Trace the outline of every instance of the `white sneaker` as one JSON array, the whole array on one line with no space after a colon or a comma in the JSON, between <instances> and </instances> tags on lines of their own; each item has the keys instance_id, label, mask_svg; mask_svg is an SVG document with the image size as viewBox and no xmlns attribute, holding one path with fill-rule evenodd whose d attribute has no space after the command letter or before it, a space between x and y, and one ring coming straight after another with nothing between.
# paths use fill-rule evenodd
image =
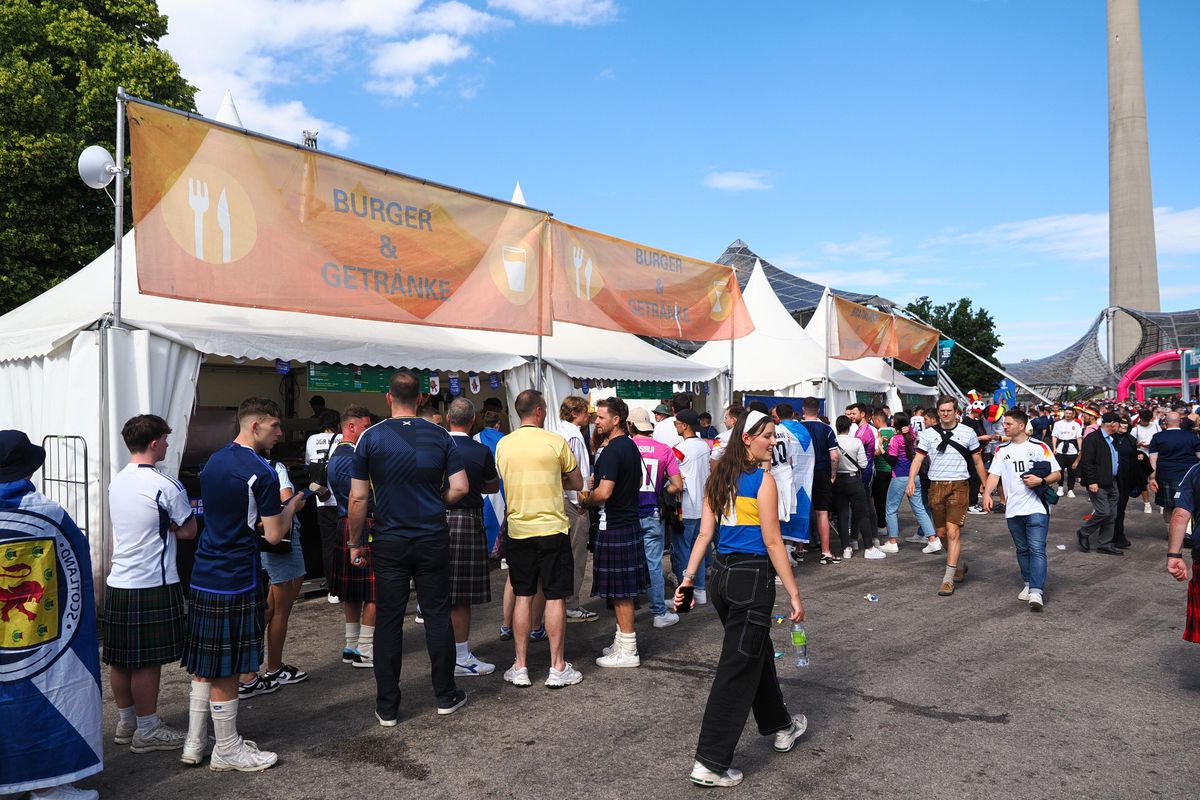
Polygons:
<instances>
[{"instance_id":1,"label":"white sneaker","mask_svg":"<svg viewBox=\"0 0 1200 800\"><path fill-rule=\"evenodd\" d=\"M189 739L185 739L181 756L180 761L186 765L195 766L201 764L205 756L215 746L215 741L212 736L208 736L204 742Z\"/></svg>"},{"instance_id":2,"label":"white sneaker","mask_svg":"<svg viewBox=\"0 0 1200 800\"><path fill-rule=\"evenodd\" d=\"M690 781L698 785L708 787L732 787L741 783L743 779L743 772L730 768L720 773L715 772L696 761L689 777Z\"/></svg>"},{"instance_id":3,"label":"white sneaker","mask_svg":"<svg viewBox=\"0 0 1200 800\"><path fill-rule=\"evenodd\" d=\"M532 686L529 676L528 668L516 668L515 665L504 672L503 679L517 687L523 688Z\"/></svg>"},{"instance_id":4,"label":"white sneaker","mask_svg":"<svg viewBox=\"0 0 1200 800\"><path fill-rule=\"evenodd\" d=\"M976 505L968 507L968 514L975 515L986 515L988 512L980 505Z\"/></svg>"},{"instance_id":5,"label":"white sneaker","mask_svg":"<svg viewBox=\"0 0 1200 800\"><path fill-rule=\"evenodd\" d=\"M693 597L696 605L703 605L708 603L706 590L702 589L694 589Z\"/></svg>"},{"instance_id":6,"label":"white sneaker","mask_svg":"<svg viewBox=\"0 0 1200 800\"><path fill-rule=\"evenodd\" d=\"M788 752L794 748L796 741L806 732L808 721L804 714L794 714L791 725L788 729L775 733L774 748L777 752Z\"/></svg>"},{"instance_id":7,"label":"white sneaker","mask_svg":"<svg viewBox=\"0 0 1200 800\"><path fill-rule=\"evenodd\" d=\"M1064 490L1061 486L1057 488L1057 493L1056 491L1058 497L1063 497L1064 495Z\"/></svg>"},{"instance_id":8,"label":"white sneaker","mask_svg":"<svg viewBox=\"0 0 1200 800\"><path fill-rule=\"evenodd\" d=\"M640 666L640 656L637 650L635 640L631 643L622 638L623 634L618 633L618 637L611 651L596 659L596 664L601 667L614 668L635 668Z\"/></svg>"},{"instance_id":9,"label":"white sneaker","mask_svg":"<svg viewBox=\"0 0 1200 800\"><path fill-rule=\"evenodd\" d=\"M1031 591L1029 597L1029 603L1030 611L1035 612L1039 612L1043 610L1044 604L1042 593L1035 591Z\"/></svg>"},{"instance_id":10,"label":"white sneaker","mask_svg":"<svg viewBox=\"0 0 1200 800\"><path fill-rule=\"evenodd\" d=\"M100 796L98 791L78 788L70 784L64 784L43 790L35 790L29 795L34 800L98 800Z\"/></svg>"},{"instance_id":11,"label":"white sneaker","mask_svg":"<svg viewBox=\"0 0 1200 800\"><path fill-rule=\"evenodd\" d=\"M849 560L851 559L856 548L851 547L847 547L843 549L843 554L842 556L843 560Z\"/></svg>"},{"instance_id":12,"label":"white sneaker","mask_svg":"<svg viewBox=\"0 0 1200 800\"><path fill-rule=\"evenodd\" d=\"M653 624L654 628L665 628L676 624L680 621L678 615L667 610L664 614L654 615Z\"/></svg>"},{"instance_id":13,"label":"white sneaker","mask_svg":"<svg viewBox=\"0 0 1200 800\"><path fill-rule=\"evenodd\" d=\"M162 723L145 735L136 732L131 741L131 752L137 754L150 752L175 750L183 748L187 733L172 728L164 723Z\"/></svg>"},{"instance_id":14,"label":"white sneaker","mask_svg":"<svg viewBox=\"0 0 1200 800\"><path fill-rule=\"evenodd\" d=\"M340 604L340 599L337 595L329 594L327 597L327 602L330 604Z\"/></svg>"},{"instance_id":15,"label":"white sneaker","mask_svg":"<svg viewBox=\"0 0 1200 800\"><path fill-rule=\"evenodd\" d=\"M879 546L879 548L883 553L890 554L895 554L899 552L899 547L897 542L889 541Z\"/></svg>"},{"instance_id":16,"label":"white sneaker","mask_svg":"<svg viewBox=\"0 0 1200 800\"><path fill-rule=\"evenodd\" d=\"M560 671L551 668L545 684L547 688L562 688L580 683L583 679L582 673L575 669L571 663L567 662L564 669Z\"/></svg>"},{"instance_id":17,"label":"white sneaker","mask_svg":"<svg viewBox=\"0 0 1200 800\"><path fill-rule=\"evenodd\" d=\"M210 758L209 770L220 772L226 771L257 772L263 771L274 765L278 761L278 756L272 752L260 750L243 739L235 749L229 753L221 753L218 749L214 749Z\"/></svg>"},{"instance_id":18,"label":"white sneaker","mask_svg":"<svg viewBox=\"0 0 1200 800\"><path fill-rule=\"evenodd\" d=\"M1067 495L1067 497L1071 498L1075 498L1076 496L1073 490L1068 490Z\"/></svg>"},{"instance_id":19,"label":"white sneaker","mask_svg":"<svg viewBox=\"0 0 1200 800\"><path fill-rule=\"evenodd\" d=\"M922 549L922 553L929 554L941 553L943 549L940 539L935 539L928 541L927 545Z\"/></svg>"},{"instance_id":20,"label":"white sneaker","mask_svg":"<svg viewBox=\"0 0 1200 800\"><path fill-rule=\"evenodd\" d=\"M491 674L495 671L495 665L490 663L479 660L474 653L469 653L466 661L457 662L455 666L455 676L460 677L483 676Z\"/></svg>"},{"instance_id":21,"label":"white sneaker","mask_svg":"<svg viewBox=\"0 0 1200 800\"><path fill-rule=\"evenodd\" d=\"M129 745L132 741L137 729L136 722L125 723L118 720L113 740L116 745Z\"/></svg>"},{"instance_id":22,"label":"white sneaker","mask_svg":"<svg viewBox=\"0 0 1200 800\"><path fill-rule=\"evenodd\" d=\"M866 550L863 555L864 559L877 560L885 559L887 556L879 547L873 547Z\"/></svg>"},{"instance_id":23,"label":"white sneaker","mask_svg":"<svg viewBox=\"0 0 1200 800\"><path fill-rule=\"evenodd\" d=\"M1144 502L1144 513L1149 514L1153 513L1152 504L1149 502Z\"/></svg>"},{"instance_id":24,"label":"white sneaker","mask_svg":"<svg viewBox=\"0 0 1200 800\"><path fill-rule=\"evenodd\" d=\"M1030 599L1030 590L1028 584L1025 584L1023 590L1018 594L1017 598L1019 601L1026 602Z\"/></svg>"},{"instance_id":25,"label":"white sneaker","mask_svg":"<svg viewBox=\"0 0 1200 800\"><path fill-rule=\"evenodd\" d=\"M509 568L506 559L502 558L500 561L500 570L508 570Z\"/></svg>"},{"instance_id":26,"label":"white sneaker","mask_svg":"<svg viewBox=\"0 0 1200 800\"><path fill-rule=\"evenodd\" d=\"M928 541L926 537L918 533L905 538L904 541L909 543L918 544L924 544Z\"/></svg>"}]
</instances>

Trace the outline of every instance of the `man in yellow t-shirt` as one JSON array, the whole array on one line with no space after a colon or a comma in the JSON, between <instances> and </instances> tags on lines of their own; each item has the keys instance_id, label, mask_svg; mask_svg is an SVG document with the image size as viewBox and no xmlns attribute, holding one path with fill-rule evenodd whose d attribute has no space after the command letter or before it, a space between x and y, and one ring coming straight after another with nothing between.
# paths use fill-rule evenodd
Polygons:
<instances>
[{"instance_id":1,"label":"man in yellow t-shirt","mask_svg":"<svg viewBox=\"0 0 1200 800\"><path fill-rule=\"evenodd\" d=\"M495 460L505 488L507 525L503 546L516 603L513 616L514 664L504 675L505 680L519 687L531 686L526 663L534 597L540 586L546 600L545 625L550 644L551 661L547 687L558 688L579 683L584 677L565 660L566 599L573 593L573 558L568 534L569 524L564 505L563 490L581 490L583 485L580 468L565 438L542 427L548 414L544 396L536 390L521 391L514 404L522 425L499 441Z\"/></svg>"}]
</instances>

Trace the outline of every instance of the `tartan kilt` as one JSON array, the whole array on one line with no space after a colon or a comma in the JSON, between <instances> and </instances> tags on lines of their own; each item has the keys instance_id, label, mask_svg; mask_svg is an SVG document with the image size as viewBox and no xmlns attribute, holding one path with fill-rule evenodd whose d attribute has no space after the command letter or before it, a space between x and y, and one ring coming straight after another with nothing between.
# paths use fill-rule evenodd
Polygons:
<instances>
[{"instance_id":1,"label":"tartan kilt","mask_svg":"<svg viewBox=\"0 0 1200 800\"><path fill-rule=\"evenodd\" d=\"M362 567L351 564L348 544L348 519L341 516L337 522L337 546L330 583L330 592L342 601L372 603L376 602L375 583L375 576L371 559L371 534L374 519L368 518L364 527L361 555L365 561Z\"/></svg>"},{"instance_id":2,"label":"tartan kilt","mask_svg":"<svg viewBox=\"0 0 1200 800\"><path fill-rule=\"evenodd\" d=\"M183 657L186 627L186 603L183 589L179 583L155 587L132 589L106 587L103 617L103 643L102 660L106 664L129 669L134 669L179 661Z\"/></svg>"},{"instance_id":3,"label":"tartan kilt","mask_svg":"<svg viewBox=\"0 0 1200 800\"><path fill-rule=\"evenodd\" d=\"M265 622L264 613L263 590L259 588L232 595L218 594L192 588L189 599L188 618L188 638L182 664L188 671L199 677L211 679L234 676L258 670L262 662Z\"/></svg>"},{"instance_id":4,"label":"tartan kilt","mask_svg":"<svg viewBox=\"0 0 1200 800\"><path fill-rule=\"evenodd\" d=\"M649 589L649 573L644 551L643 534L640 524L613 527L598 531L593 551L594 570L592 596L598 596L610 599L632 599Z\"/></svg>"},{"instance_id":5,"label":"tartan kilt","mask_svg":"<svg viewBox=\"0 0 1200 800\"><path fill-rule=\"evenodd\" d=\"M467 605L489 603L491 598L488 551L482 509L447 509L447 520L449 531L450 558L449 571L449 601L451 605Z\"/></svg>"},{"instance_id":6,"label":"tartan kilt","mask_svg":"<svg viewBox=\"0 0 1200 800\"><path fill-rule=\"evenodd\" d=\"M1192 567L1192 576L1188 584L1186 619L1183 639L1193 643L1200 643L1200 569L1200 559L1193 558Z\"/></svg>"}]
</instances>

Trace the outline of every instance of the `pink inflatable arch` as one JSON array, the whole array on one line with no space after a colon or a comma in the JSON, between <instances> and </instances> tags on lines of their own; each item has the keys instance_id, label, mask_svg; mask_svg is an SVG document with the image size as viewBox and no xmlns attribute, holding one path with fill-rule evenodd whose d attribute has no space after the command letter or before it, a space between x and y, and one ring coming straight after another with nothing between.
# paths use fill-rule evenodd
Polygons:
<instances>
[{"instance_id":1,"label":"pink inflatable arch","mask_svg":"<svg viewBox=\"0 0 1200 800\"><path fill-rule=\"evenodd\" d=\"M1131 367L1121 378L1117 387L1117 402L1123 402L1128 398L1131 387L1142 373L1151 368L1165 362L1179 359L1183 350L1179 349L1172 349L1159 352L1146 357ZM1144 399L1140 391L1138 399Z\"/></svg>"}]
</instances>

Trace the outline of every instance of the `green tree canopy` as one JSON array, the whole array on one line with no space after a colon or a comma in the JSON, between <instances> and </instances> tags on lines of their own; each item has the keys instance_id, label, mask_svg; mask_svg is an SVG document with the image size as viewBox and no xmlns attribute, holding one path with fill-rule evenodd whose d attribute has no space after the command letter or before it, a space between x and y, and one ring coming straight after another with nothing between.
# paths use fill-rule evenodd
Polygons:
<instances>
[{"instance_id":1,"label":"green tree canopy","mask_svg":"<svg viewBox=\"0 0 1200 800\"><path fill-rule=\"evenodd\" d=\"M969 297L936 306L929 297L923 296L907 305L908 311L941 331L944 336L964 345L981 356L995 363L995 354L1002 343L995 330L995 323L989 312L981 308L975 310ZM997 387L1002 376L956 346L946 367L946 371L955 383L965 392L975 389L985 395L990 395Z\"/></svg>"},{"instance_id":2,"label":"green tree canopy","mask_svg":"<svg viewBox=\"0 0 1200 800\"><path fill-rule=\"evenodd\" d=\"M115 140L115 98L117 86L124 86L128 93L181 109L194 110L195 88L182 78L178 64L156 44L167 33L167 18L159 13L155 0L3 0L0 4L0 313L11 310L77 271L113 243L113 206L105 193L84 186L75 168L80 151L90 144L101 144L112 152Z\"/></svg>"}]
</instances>

